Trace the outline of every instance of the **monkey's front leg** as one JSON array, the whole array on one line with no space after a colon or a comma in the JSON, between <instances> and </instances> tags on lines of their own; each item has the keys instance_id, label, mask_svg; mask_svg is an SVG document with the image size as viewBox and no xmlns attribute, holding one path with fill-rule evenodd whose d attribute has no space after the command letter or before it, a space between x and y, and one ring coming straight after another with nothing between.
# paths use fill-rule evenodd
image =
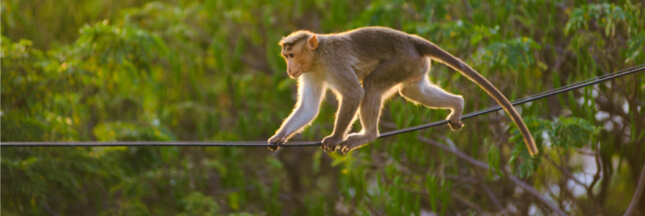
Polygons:
<instances>
[{"instance_id":1,"label":"monkey's front leg","mask_svg":"<svg viewBox=\"0 0 645 216\"><path fill-rule=\"evenodd\" d=\"M340 102L334 125L333 133L322 140L321 148L326 152L331 152L335 151L339 144L343 141L345 136L348 132L351 127L350 126L353 121L358 108L362 99L364 92L360 85L358 87L351 90L340 92L339 93Z\"/></svg>"},{"instance_id":2,"label":"monkey's front leg","mask_svg":"<svg viewBox=\"0 0 645 216\"><path fill-rule=\"evenodd\" d=\"M316 117L319 111L319 107L326 88L324 83L321 78L316 75L318 74L308 73L301 75L299 79L298 100L293 111L287 119L283 123L274 136L273 136L267 141L271 144L277 144L274 146L267 147L271 150L274 151L278 149L277 143L278 144L284 143L296 133L300 131Z\"/></svg>"}]
</instances>

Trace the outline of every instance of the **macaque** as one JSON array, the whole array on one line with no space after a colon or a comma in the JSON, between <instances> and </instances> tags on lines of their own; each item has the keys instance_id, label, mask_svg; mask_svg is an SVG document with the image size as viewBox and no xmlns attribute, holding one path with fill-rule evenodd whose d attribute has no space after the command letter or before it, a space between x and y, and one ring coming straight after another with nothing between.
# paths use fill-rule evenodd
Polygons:
<instances>
[{"instance_id":1,"label":"macaque","mask_svg":"<svg viewBox=\"0 0 645 216\"><path fill-rule=\"evenodd\" d=\"M452 94L431 83L427 75L430 69L431 59L443 63L458 71L481 87L501 105L518 127L532 157L538 153L533 137L518 113L504 95L486 79L464 62L432 43L416 35L412 35L393 29L381 27L366 27L337 34L317 34L307 31L296 31L281 40L279 44L282 48L282 55L287 63L287 74L294 79L298 79L298 98L294 110L268 142L275 145L270 146L269 150L277 150L279 144L287 141L311 122L318 114L320 105L327 88L333 90L339 102L332 134L323 139L321 147L325 152L332 152L338 149L344 153L360 147L374 140L379 136L378 123L384 101L397 92L411 102L422 104L430 108L450 109L450 113L447 117L449 127L453 130L459 130L464 125L461 121L464 103L462 96ZM357 114L362 127L360 132L348 134L355 119Z\"/></svg>"}]
</instances>

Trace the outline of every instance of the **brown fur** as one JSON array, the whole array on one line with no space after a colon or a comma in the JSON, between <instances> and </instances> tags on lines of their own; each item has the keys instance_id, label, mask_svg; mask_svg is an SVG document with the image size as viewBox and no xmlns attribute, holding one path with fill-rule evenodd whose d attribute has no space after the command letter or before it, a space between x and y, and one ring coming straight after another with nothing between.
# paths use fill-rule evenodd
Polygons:
<instances>
[{"instance_id":1,"label":"brown fur","mask_svg":"<svg viewBox=\"0 0 645 216\"><path fill-rule=\"evenodd\" d=\"M336 34L317 34L307 31L297 31L282 39L279 44L283 47L283 55L287 63L287 72L293 78L299 78L299 96L295 109L269 141L271 143L285 142L294 134L300 131L315 118L318 112L318 107L327 87L331 88L340 101L332 134L323 139L322 146L325 151L334 151L338 147L345 153L372 141L378 137L378 121L384 100L396 91L408 100L433 108L444 108L452 110L447 118L451 129L458 130L464 125L460 120L462 115L464 102L461 96L451 94L430 83L427 74L430 68L430 61L427 57L443 63L460 72L481 87L501 105L520 129L531 155L535 155L538 151L530 133L517 112L506 98L487 80L463 62L432 43L418 36L383 27L367 27ZM357 112L363 129L359 132L347 135Z\"/></svg>"}]
</instances>

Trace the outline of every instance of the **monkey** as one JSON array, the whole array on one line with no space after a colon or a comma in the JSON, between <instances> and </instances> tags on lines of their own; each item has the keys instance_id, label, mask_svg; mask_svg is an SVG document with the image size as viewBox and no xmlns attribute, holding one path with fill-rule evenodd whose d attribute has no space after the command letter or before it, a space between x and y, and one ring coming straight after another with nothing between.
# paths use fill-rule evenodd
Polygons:
<instances>
[{"instance_id":1,"label":"monkey","mask_svg":"<svg viewBox=\"0 0 645 216\"><path fill-rule=\"evenodd\" d=\"M428 77L432 60L442 63L459 72L479 86L501 105L519 129L531 156L535 156L538 152L534 139L520 116L506 97L485 78L465 63L431 42L419 36L384 27L362 27L354 30L332 34L318 34L305 30L296 31L281 39L278 45L282 47L281 55L287 63L287 73L290 78L298 80L298 96L295 108L272 137L268 139L269 149L275 151L282 144L309 125L318 114L320 105L325 93L328 88L335 94L339 102L332 133L321 141L321 148L328 153L338 150L345 154L374 140L379 136L378 123L384 101L398 92L403 97L409 101L431 108L449 109L448 126L455 131L461 129L465 124L461 121L464 105L463 96L450 93L431 83ZM358 116L362 127L361 131L349 134L351 126Z\"/></svg>"}]
</instances>

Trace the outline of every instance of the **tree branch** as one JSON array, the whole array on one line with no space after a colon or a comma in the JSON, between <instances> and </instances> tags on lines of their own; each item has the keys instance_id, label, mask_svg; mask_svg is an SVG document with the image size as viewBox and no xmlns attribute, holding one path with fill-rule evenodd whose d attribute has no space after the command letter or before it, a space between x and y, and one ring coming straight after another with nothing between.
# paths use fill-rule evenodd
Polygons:
<instances>
[{"instance_id":1,"label":"tree branch","mask_svg":"<svg viewBox=\"0 0 645 216\"><path fill-rule=\"evenodd\" d=\"M602 167L600 153L600 142L598 139L596 142L596 150L594 156L595 161L597 170L593 177L592 181L587 188L587 192L591 199L593 200L595 207L598 211L602 211L601 206L602 206L597 198L593 192L593 188L600 179L600 175L602 171Z\"/></svg>"},{"instance_id":2,"label":"tree branch","mask_svg":"<svg viewBox=\"0 0 645 216\"><path fill-rule=\"evenodd\" d=\"M432 145L441 149L445 151L453 154L459 158L471 164L481 168L484 169L488 170L489 168L488 164L485 163L468 156L456 149L453 149L441 144L436 141L420 136L416 138L421 141Z\"/></svg>"},{"instance_id":3,"label":"tree branch","mask_svg":"<svg viewBox=\"0 0 645 216\"><path fill-rule=\"evenodd\" d=\"M530 186L515 176L510 173L505 169L501 169L505 174L506 177L510 180L533 196L545 205L550 209L559 215L566 215L566 213L550 202L535 189Z\"/></svg>"},{"instance_id":4,"label":"tree branch","mask_svg":"<svg viewBox=\"0 0 645 216\"><path fill-rule=\"evenodd\" d=\"M505 211L505 210L501 203L497 198L490 188L488 187L484 181L484 179L480 179L480 184L486 195L491 199L493 203L501 212Z\"/></svg>"},{"instance_id":5,"label":"tree branch","mask_svg":"<svg viewBox=\"0 0 645 216\"><path fill-rule=\"evenodd\" d=\"M465 198L454 192L451 192L451 196L455 198L470 208L475 210L477 212L482 213L483 211L481 207L474 203L470 201Z\"/></svg>"},{"instance_id":6,"label":"tree branch","mask_svg":"<svg viewBox=\"0 0 645 216\"><path fill-rule=\"evenodd\" d=\"M625 216L635 215L634 214L634 213L637 208L637 206L643 193L643 189L645 188L645 164L643 164L640 175L638 184L633 196L632 200L624 215Z\"/></svg>"},{"instance_id":7,"label":"tree branch","mask_svg":"<svg viewBox=\"0 0 645 216\"><path fill-rule=\"evenodd\" d=\"M556 168L562 173L566 176L566 178L573 180L576 183L586 188L588 186L586 185L578 179L563 166L561 165L559 165L554 161L546 154L542 156L553 165L552 166ZM562 160L561 163L562 165Z\"/></svg>"}]
</instances>

